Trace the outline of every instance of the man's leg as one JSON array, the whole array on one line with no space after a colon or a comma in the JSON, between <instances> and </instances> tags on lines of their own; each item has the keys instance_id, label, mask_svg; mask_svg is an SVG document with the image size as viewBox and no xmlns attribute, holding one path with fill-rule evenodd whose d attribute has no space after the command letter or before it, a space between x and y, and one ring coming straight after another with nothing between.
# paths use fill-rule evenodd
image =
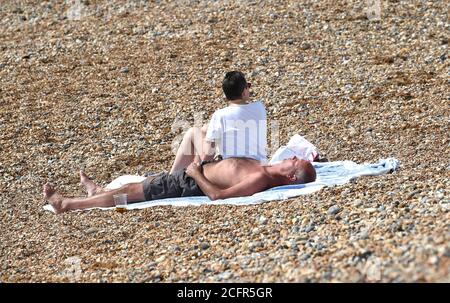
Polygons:
<instances>
[{"instance_id":1,"label":"man's leg","mask_svg":"<svg viewBox=\"0 0 450 303\"><path fill-rule=\"evenodd\" d=\"M206 135L207 125L206 125L201 128L197 127L193 127L188 130L184 136L182 141L178 149L174 162L170 171L170 174L177 170L185 168L191 164L197 156L199 161L199 159L204 158L205 154L208 153L207 149L207 144L205 140Z\"/></svg>"},{"instance_id":2,"label":"man's leg","mask_svg":"<svg viewBox=\"0 0 450 303\"><path fill-rule=\"evenodd\" d=\"M131 183L125 185L118 189L113 190L98 194L94 196L86 198L66 198L61 195L48 184L45 184L43 190L44 199L52 205L57 214L76 209L82 209L96 207L110 207L114 206L114 200L113 195L124 193L128 194L128 202L136 202L145 201L145 196L143 190L143 183Z\"/></svg>"},{"instance_id":3,"label":"man's leg","mask_svg":"<svg viewBox=\"0 0 450 303\"><path fill-rule=\"evenodd\" d=\"M80 170L80 183L85 187L89 197L99 194L108 190L105 189L101 187L92 181L84 172L85 171Z\"/></svg>"}]
</instances>

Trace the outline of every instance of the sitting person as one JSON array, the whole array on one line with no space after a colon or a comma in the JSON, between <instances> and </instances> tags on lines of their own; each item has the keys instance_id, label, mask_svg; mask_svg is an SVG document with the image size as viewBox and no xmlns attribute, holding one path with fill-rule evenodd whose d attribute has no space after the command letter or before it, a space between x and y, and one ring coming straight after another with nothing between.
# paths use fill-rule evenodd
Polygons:
<instances>
[{"instance_id":1,"label":"sitting person","mask_svg":"<svg viewBox=\"0 0 450 303\"><path fill-rule=\"evenodd\" d=\"M284 160L278 164L271 166L262 165L258 160L246 158L232 158L204 164L192 163L185 169L179 170L172 174L164 173L151 176L138 183L129 183L117 189L105 191L98 187L83 174L82 183L87 187L90 197L84 198L65 198L55 191L48 183L44 185L43 190L44 199L50 203L57 214L70 210L97 207L114 207L113 195L124 193L128 194L128 202L132 203L167 198L193 196L207 196L212 200L236 197L249 196L272 187L290 184L301 184L315 181L316 175L315 169L310 162L294 158Z\"/></svg>"},{"instance_id":2,"label":"sitting person","mask_svg":"<svg viewBox=\"0 0 450 303\"><path fill-rule=\"evenodd\" d=\"M173 164L170 173L185 168L193 162L208 161L213 159L215 154L215 150L218 149L218 154L224 159L232 157L243 157L252 158L266 164L267 160L266 148L267 142L267 130L266 111L262 101L250 102L250 91L251 83L247 82L243 73L236 71L227 72L222 83L222 89L229 103L227 107L217 110L212 116L210 123L202 127L192 127L187 131L182 140L179 147Z\"/></svg>"}]
</instances>

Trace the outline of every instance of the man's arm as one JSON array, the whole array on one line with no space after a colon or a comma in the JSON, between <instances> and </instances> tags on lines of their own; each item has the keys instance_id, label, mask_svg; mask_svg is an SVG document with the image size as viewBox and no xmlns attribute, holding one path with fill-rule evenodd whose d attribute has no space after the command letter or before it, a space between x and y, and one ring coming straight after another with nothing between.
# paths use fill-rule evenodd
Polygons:
<instances>
[{"instance_id":1,"label":"man's arm","mask_svg":"<svg viewBox=\"0 0 450 303\"><path fill-rule=\"evenodd\" d=\"M224 199L234 197L240 197L253 195L253 194L264 190L268 188L267 181L265 175L259 172L252 174L239 183L231 187L226 189L222 189L218 187L205 178L200 167L197 163L193 163L187 168L186 173L194 179L202 191L212 200Z\"/></svg>"}]
</instances>

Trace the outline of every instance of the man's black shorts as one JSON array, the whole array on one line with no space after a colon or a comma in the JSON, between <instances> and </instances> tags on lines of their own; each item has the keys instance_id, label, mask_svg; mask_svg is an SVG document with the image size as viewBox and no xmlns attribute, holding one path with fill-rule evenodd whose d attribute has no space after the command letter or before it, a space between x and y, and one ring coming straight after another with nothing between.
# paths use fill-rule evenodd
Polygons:
<instances>
[{"instance_id":1,"label":"man's black shorts","mask_svg":"<svg viewBox=\"0 0 450 303\"><path fill-rule=\"evenodd\" d=\"M146 201L153 200L168 198L192 196L203 196L205 195L198 186L194 179L186 174L185 169L180 170L176 171L172 174L166 172L153 176L149 177L143 181L143 189Z\"/></svg>"}]
</instances>

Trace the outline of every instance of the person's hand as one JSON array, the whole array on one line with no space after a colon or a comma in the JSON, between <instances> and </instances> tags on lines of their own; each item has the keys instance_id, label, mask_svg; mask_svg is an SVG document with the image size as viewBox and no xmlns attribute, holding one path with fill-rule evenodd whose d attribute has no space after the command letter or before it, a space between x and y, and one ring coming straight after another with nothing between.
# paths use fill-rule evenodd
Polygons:
<instances>
[{"instance_id":1,"label":"person's hand","mask_svg":"<svg viewBox=\"0 0 450 303\"><path fill-rule=\"evenodd\" d=\"M186 172L189 176L194 177L196 175L201 173L202 171L202 167L199 163L193 162L186 168Z\"/></svg>"}]
</instances>

